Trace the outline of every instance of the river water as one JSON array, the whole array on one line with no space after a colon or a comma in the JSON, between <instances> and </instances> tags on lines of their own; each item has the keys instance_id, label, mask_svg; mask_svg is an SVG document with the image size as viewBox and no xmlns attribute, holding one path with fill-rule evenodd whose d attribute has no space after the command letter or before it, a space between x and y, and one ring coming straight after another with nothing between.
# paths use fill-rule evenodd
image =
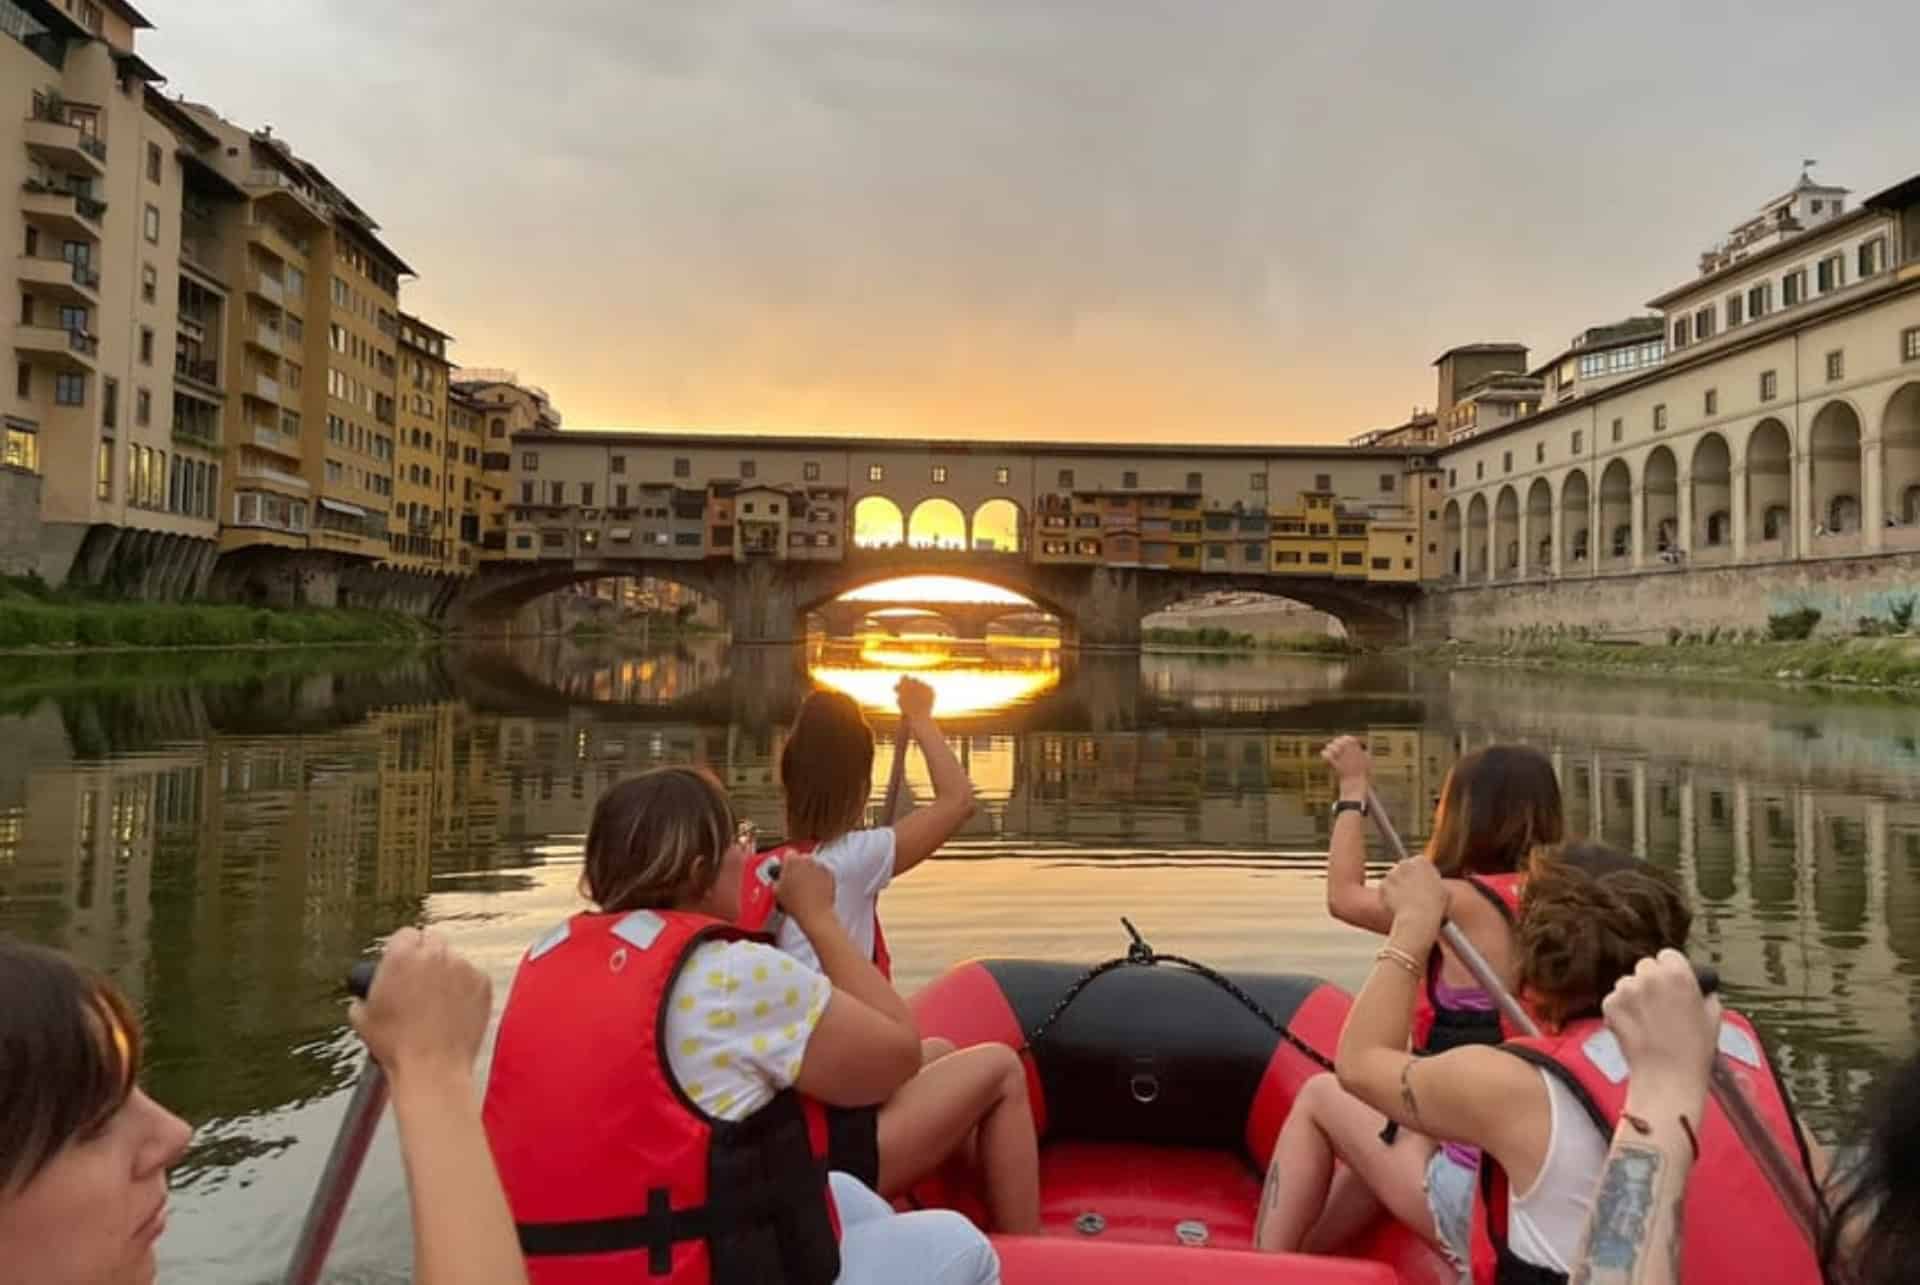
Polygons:
<instances>
[{"instance_id":1,"label":"river water","mask_svg":"<svg viewBox=\"0 0 1920 1285\"><path fill-rule=\"evenodd\" d=\"M798 656L699 646L650 654L552 641L503 652L315 660L206 656L151 672L115 658L0 677L0 929L64 947L110 971L140 1003L148 1021L151 1089L197 1128L162 1249L163 1279L213 1284L273 1280L282 1268L359 1061L338 1000L339 978L366 945L403 923L432 923L494 975L497 1001L529 940L573 910L585 818L602 787L655 763L706 762L770 836L781 824L775 768L781 728L809 680L838 685L873 705L883 733L875 795L889 769L888 692L898 672L926 673L983 806L963 838L885 896L887 926L905 989L972 955L1011 954L1095 963L1124 950L1123 914L1157 946L1226 968L1302 970L1357 985L1375 944L1325 917L1321 871L1332 791L1316 751L1335 732L1366 734L1380 759L1382 797L1410 842L1418 842L1447 766L1465 749L1502 739L1536 744L1557 763L1575 832L1601 835L1677 872L1697 898L1695 956L1718 963L1730 994L1775 1041L1793 1090L1817 1128L1832 1137L1886 1058L1909 1047L1920 990L1920 718L1912 705L1871 697L1270 657L1069 657L1036 644L941 648L835 644ZM400 1164L387 1129L362 1179L334 1260L338 1281L404 1280L409 1252ZM915 755L906 779L924 797L927 778Z\"/></svg>"}]
</instances>

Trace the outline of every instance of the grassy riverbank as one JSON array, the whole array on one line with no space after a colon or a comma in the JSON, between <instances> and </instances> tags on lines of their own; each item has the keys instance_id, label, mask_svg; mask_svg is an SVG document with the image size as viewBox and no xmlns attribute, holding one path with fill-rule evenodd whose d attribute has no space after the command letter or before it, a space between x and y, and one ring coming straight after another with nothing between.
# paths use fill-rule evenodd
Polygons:
<instances>
[{"instance_id":1,"label":"grassy riverbank","mask_svg":"<svg viewBox=\"0 0 1920 1285\"><path fill-rule=\"evenodd\" d=\"M1273 653L1344 655L1356 650L1346 639L1320 635L1276 635L1263 638L1218 627L1206 627L1195 629L1153 628L1143 630L1142 641L1144 649L1156 651Z\"/></svg>"},{"instance_id":2,"label":"grassy riverbank","mask_svg":"<svg viewBox=\"0 0 1920 1285\"><path fill-rule=\"evenodd\" d=\"M1452 643L1414 651L1416 657L1456 664L1476 664L1660 676L1687 676L1920 691L1920 639L1892 637L1774 641L1682 639L1667 645L1634 645L1572 640L1519 640L1500 644Z\"/></svg>"},{"instance_id":3,"label":"grassy riverbank","mask_svg":"<svg viewBox=\"0 0 1920 1285\"><path fill-rule=\"evenodd\" d=\"M150 603L96 599L40 589L34 582L0 582L0 649L243 647L255 646L418 642L435 636L432 626L406 613L344 609L281 609L198 603Z\"/></svg>"}]
</instances>

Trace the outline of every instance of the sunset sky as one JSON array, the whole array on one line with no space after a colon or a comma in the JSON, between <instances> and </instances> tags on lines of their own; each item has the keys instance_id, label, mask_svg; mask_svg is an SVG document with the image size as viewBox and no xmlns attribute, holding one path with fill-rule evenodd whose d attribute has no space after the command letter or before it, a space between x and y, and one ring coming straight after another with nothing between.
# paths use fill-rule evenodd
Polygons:
<instances>
[{"instance_id":1,"label":"sunset sky","mask_svg":"<svg viewBox=\"0 0 1920 1285\"><path fill-rule=\"evenodd\" d=\"M1690 274L1696 253L1819 158L1818 176L1868 192L1920 169L1910 52L1920 41L1920 7L1878 2L1835 11L1804 4L1296 4L1273 0L590 0L400 4L379 0L153 0L141 49L179 91L249 126L270 124L368 209L420 275L406 306L456 335L459 361L511 367L551 391L570 425L1035 439L1333 441L1432 403L1431 358L1455 342L1517 337L1544 359L1584 326L1619 318Z\"/></svg>"}]
</instances>

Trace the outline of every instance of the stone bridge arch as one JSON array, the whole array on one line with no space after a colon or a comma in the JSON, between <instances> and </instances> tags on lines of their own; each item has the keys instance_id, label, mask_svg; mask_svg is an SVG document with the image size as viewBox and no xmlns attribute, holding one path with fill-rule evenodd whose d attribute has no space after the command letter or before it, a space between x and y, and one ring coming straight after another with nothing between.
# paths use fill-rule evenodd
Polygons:
<instances>
[{"instance_id":1,"label":"stone bridge arch","mask_svg":"<svg viewBox=\"0 0 1920 1285\"><path fill-rule=\"evenodd\" d=\"M806 613L848 592L884 580L915 575L946 575L970 579L1021 595L1060 619L1063 644L1095 648L1133 649L1139 645L1141 619L1176 602L1209 591L1236 590L1280 595L1335 616L1356 642L1382 646L1406 641L1418 584L1344 581L1329 578L1193 573L1116 566L1032 563L1024 554L909 548L851 548L840 561L700 560L605 558L487 564L464 589L447 612L451 624L468 627L500 622L539 597L571 585L614 576L649 576L679 584L721 602L735 643L792 643L804 640Z\"/></svg>"}]
</instances>

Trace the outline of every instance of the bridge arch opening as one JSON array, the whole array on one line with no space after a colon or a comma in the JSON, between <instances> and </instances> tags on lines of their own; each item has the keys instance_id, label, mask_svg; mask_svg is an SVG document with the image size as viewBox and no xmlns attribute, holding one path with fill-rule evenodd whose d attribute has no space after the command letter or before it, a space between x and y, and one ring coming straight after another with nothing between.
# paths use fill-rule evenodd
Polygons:
<instances>
[{"instance_id":1,"label":"bridge arch opening","mask_svg":"<svg viewBox=\"0 0 1920 1285\"><path fill-rule=\"evenodd\" d=\"M1899 529L1920 527L1920 382L1913 382L1902 386L1891 398L1883 418L1882 439L1882 465L1885 480L1884 497L1885 517L1890 517Z\"/></svg>"},{"instance_id":2,"label":"bridge arch opening","mask_svg":"<svg viewBox=\"0 0 1920 1285\"><path fill-rule=\"evenodd\" d=\"M1561 498L1561 535L1563 555L1563 569L1583 568L1591 565L1591 490L1585 470L1576 468L1570 471L1562 485Z\"/></svg>"},{"instance_id":3,"label":"bridge arch opening","mask_svg":"<svg viewBox=\"0 0 1920 1285\"><path fill-rule=\"evenodd\" d=\"M1643 557L1671 560L1679 553L1677 464L1673 452L1663 445L1650 452L1642 475L1645 507Z\"/></svg>"},{"instance_id":4,"label":"bridge arch opening","mask_svg":"<svg viewBox=\"0 0 1920 1285\"><path fill-rule=\"evenodd\" d=\"M896 503L885 496L869 495L860 499L853 508L853 542L856 547L871 548L898 547L906 543L906 528L904 516Z\"/></svg>"},{"instance_id":5,"label":"bridge arch opening","mask_svg":"<svg viewBox=\"0 0 1920 1285\"><path fill-rule=\"evenodd\" d=\"M1745 458L1748 491L1746 522L1748 550L1782 556L1791 545L1793 526L1793 489L1791 473L1791 438L1785 425L1777 419L1768 418L1757 425L1748 437Z\"/></svg>"},{"instance_id":6,"label":"bridge arch opening","mask_svg":"<svg viewBox=\"0 0 1920 1285\"><path fill-rule=\"evenodd\" d=\"M968 526L965 515L957 504L945 498L936 497L924 500L916 505L907 521L906 542L912 548L965 550L968 546Z\"/></svg>"},{"instance_id":7,"label":"bridge arch opening","mask_svg":"<svg viewBox=\"0 0 1920 1285\"><path fill-rule=\"evenodd\" d=\"M1543 576L1549 573L1552 563L1553 536L1552 531L1552 489L1545 477L1535 479L1529 488L1526 509L1525 553L1530 574Z\"/></svg>"},{"instance_id":8,"label":"bridge arch opening","mask_svg":"<svg viewBox=\"0 0 1920 1285\"><path fill-rule=\"evenodd\" d=\"M1020 507L1009 499L991 499L980 505L972 516L970 549L985 551L1015 553L1023 551L1027 545L1024 536L1024 516Z\"/></svg>"},{"instance_id":9,"label":"bridge arch opening","mask_svg":"<svg viewBox=\"0 0 1920 1285\"><path fill-rule=\"evenodd\" d=\"M1494 547L1496 559L1496 577L1512 579L1520 576L1522 561L1519 522L1519 503L1516 491L1511 485L1501 488L1496 502Z\"/></svg>"},{"instance_id":10,"label":"bridge arch opening","mask_svg":"<svg viewBox=\"0 0 1920 1285\"><path fill-rule=\"evenodd\" d=\"M1624 564L1632 558L1632 513L1633 501L1631 472L1624 461L1615 458L1603 471L1600 487L1600 531L1603 541L1602 557L1611 564Z\"/></svg>"},{"instance_id":11,"label":"bridge arch opening","mask_svg":"<svg viewBox=\"0 0 1920 1285\"><path fill-rule=\"evenodd\" d=\"M1467 549L1468 575L1475 580L1486 580L1489 566L1488 546L1491 534L1488 505L1484 494L1475 494L1469 503L1467 517Z\"/></svg>"},{"instance_id":12,"label":"bridge arch opening","mask_svg":"<svg viewBox=\"0 0 1920 1285\"><path fill-rule=\"evenodd\" d=\"M1862 518L1861 428L1858 414L1848 402L1836 400L1823 407L1813 420L1810 443L1813 516L1817 525L1816 536L1836 536L1858 533Z\"/></svg>"},{"instance_id":13,"label":"bridge arch opening","mask_svg":"<svg viewBox=\"0 0 1920 1285\"><path fill-rule=\"evenodd\" d=\"M1720 551L1731 545L1731 453L1726 439L1716 431L1702 435L1695 447L1690 466L1692 522L1688 551L1690 557L1720 557Z\"/></svg>"}]
</instances>

